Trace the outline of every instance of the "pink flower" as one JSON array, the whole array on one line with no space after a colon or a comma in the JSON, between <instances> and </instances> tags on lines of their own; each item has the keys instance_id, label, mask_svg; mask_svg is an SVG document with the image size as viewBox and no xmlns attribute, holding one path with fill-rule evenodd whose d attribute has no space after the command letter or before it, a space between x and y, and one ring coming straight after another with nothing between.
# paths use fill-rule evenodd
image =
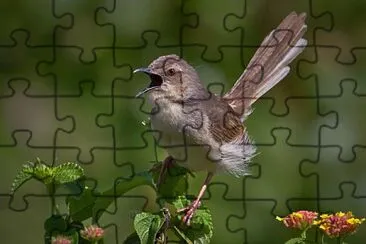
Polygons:
<instances>
[{"instance_id":1,"label":"pink flower","mask_svg":"<svg viewBox=\"0 0 366 244\"><path fill-rule=\"evenodd\" d=\"M310 211L303 210L299 210L301 211L294 212L283 218L277 216L276 219L284 223L285 226L289 228L293 228L297 229L304 230L312 226L317 224L316 218L317 220L318 214L318 213Z\"/></svg>"},{"instance_id":2,"label":"pink flower","mask_svg":"<svg viewBox=\"0 0 366 244\"><path fill-rule=\"evenodd\" d=\"M55 237L52 237L52 239L51 243L54 244L70 244L72 243L70 238L66 236L59 235Z\"/></svg>"},{"instance_id":3,"label":"pink flower","mask_svg":"<svg viewBox=\"0 0 366 244\"><path fill-rule=\"evenodd\" d=\"M353 216L352 212L342 213L344 212L338 212L335 214L330 214L332 215L324 214L320 216L321 220L319 222L319 228L331 238L345 237L346 236L352 234L356 232L360 224L362 224L365 220L365 218L360 219Z\"/></svg>"},{"instance_id":4,"label":"pink flower","mask_svg":"<svg viewBox=\"0 0 366 244\"><path fill-rule=\"evenodd\" d=\"M91 225L89 226L84 228L84 230L81 230L80 233L82 237L83 238L90 241L96 241L102 239L104 234L104 230L96 225Z\"/></svg>"}]
</instances>

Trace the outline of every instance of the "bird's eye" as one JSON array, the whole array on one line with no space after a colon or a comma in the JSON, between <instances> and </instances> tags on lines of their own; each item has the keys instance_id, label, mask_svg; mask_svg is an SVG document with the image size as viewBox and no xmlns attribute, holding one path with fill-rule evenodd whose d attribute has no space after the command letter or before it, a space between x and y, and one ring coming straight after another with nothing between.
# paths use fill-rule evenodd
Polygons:
<instances>
[{"instance_id":1,"label":"bird's eye","mask_svg":"<svg viewBox=\"0 0 366 244\"><path fill-rule=\"evenodd\" d=\"M176 72L175 69L171 68L170 67L167 71L167 75L171 76L175 75Z\"/></svg>"}]
</instances>

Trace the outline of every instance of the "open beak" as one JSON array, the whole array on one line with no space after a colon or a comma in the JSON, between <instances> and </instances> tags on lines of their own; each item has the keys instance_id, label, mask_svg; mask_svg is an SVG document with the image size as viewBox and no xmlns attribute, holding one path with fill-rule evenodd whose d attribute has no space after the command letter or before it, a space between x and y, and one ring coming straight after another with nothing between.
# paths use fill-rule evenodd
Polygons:
<instances>
[{"instance_id":1,"label":"open beak","mask_svg":"<svg viewBox=\"0 0 366 244\"><path fill-rule=\"evenodd\" d=\"M139 68L135 70L134 69L133 73L142 72L148 75L149 75L151 81L150 85L142 90L143 91L138 92L138 94L134 97L139 97L143 95L144 94L149 91L157 88L161 86L162 82L163 81L161 76L152 72L151 71L149 68Z\"/></svg>"}]
</instances>

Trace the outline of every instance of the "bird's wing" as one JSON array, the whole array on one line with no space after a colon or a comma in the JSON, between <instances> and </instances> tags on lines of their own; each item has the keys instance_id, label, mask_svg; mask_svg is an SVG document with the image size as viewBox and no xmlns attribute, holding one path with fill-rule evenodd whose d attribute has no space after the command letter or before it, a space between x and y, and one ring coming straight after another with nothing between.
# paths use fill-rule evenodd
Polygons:
<instances>
[{"instance_id":1,"label":"bird's wing","mask_svg":"<svg viewBox=\"0 0 366 244\"><path fill-rule=\"evenodd\" d=\"M266 37L252 58L247 67L229 92L225 94L223 98L228 102L235 112L243 116L250 112L250 108L253 103L273 87L287 75L290 69L288 65L300 54L307 45L307 41L302 38L305 32L307 27L305 23L306 13L298 14L292 12L281 22L279 26Z\"/></svg>"},{"instance_id":2,"label":"bird's wing","mask_svg":"<svg viewBox=\"0 0 366 244\"><path fill-rule=\"evenodd\" d=\"M242 123L239 117L227 103L223 101L219 98L214 98L215 103L207 103L207 106L213 106L214 104L215 109L206 109L209 123L210 131L214 139L221 144L226 143L232 142L241 138L242 138L244 132L244 128Z\"/></svg>"}]
</instances>

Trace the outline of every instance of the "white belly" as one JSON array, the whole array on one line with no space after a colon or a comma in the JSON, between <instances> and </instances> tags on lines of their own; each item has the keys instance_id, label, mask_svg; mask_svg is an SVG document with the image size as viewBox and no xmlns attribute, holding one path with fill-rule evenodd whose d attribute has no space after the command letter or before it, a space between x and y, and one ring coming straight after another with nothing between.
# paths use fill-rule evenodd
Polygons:
<instances>
[{"instance_id":1,"label":"white belly","mask_svg":"<svg viewBox=\"0 0 366 244\"><path fill-rule=\"evenodd\" d=\"M188 134L184 132L184 129L193 129L191 128L187 128L187 124L182 124L182 121L187 121L187 114L182 112L180 105L173 105L168 108L166 107L160 107L160 111L152 116L151 117L151 121L152 129L159 131L159 136L157 136L158 146L167 150L168 154L174 158L177 164L192 171L203 171L216 172L219 168L221 156L217 146L210 146L202 144L196 144ZM204 127L201 127L195 130L196 135L200 135L204 136L206 132Z\"/></svg>"}]
</instances>

